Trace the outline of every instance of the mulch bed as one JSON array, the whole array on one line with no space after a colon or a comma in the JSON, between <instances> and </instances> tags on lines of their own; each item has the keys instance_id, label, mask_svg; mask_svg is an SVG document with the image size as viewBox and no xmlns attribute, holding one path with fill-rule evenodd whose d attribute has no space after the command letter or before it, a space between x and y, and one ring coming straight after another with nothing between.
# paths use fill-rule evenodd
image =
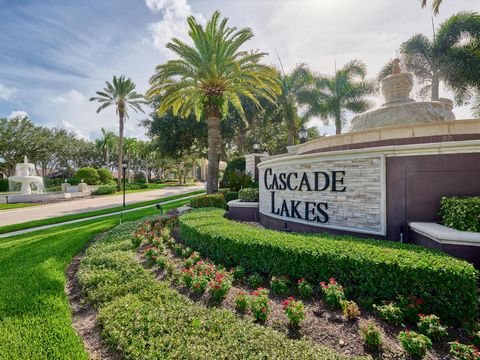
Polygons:
<instances>
[{"instance_id":1,"label":"mulch bed","mask_svg":"<svg viewBox=\"0 0 480 360\"><path fill-rule=\"evenodd\" d=\"M395 326L381 320L372 312L362 310L362 314L358 320L352 321L345 320L341 310L334 310L327 308L323 301L314 296L310 299L302 300L305 306L306 318L299 329L294 329L289 326L281 303L288 295L280 297L270 293L269 297L271 311L267 321L261 325L272 327L294 339L303 338L324 346L334 349L343 354L355 356L368 354L377 359L408 359L396 338L397 334L406 328L399 326ZM215 306L233 311L241 318L254 321L250 313L243 314L238 312L235 307L235 297L240 291L248 292L254 290L243 284L234 284L222 304L212 304L208 292L198 296L181 284L177 285L171 282L171 287L192 300L207 307ZM380 353L373 352L365 347L360 331L361 324L368 320L374 320L382 334L382 349ZM449 349L448 344L444 343L434 343L434 349L427 353L426 359L451 359L448 353ZM166 254L175 262L180 270L183 259L176 255L170 250L166 248ZM145 245L139 248L137 254L142 264L147 267L147 261L143 256ZM161 271L154 266L153 270L157 280L165 280L165 272ZM269 288L265 282L263 288ZM174 234L174 237L178 239L178 234Z\"/></svg>"}]
</instances>

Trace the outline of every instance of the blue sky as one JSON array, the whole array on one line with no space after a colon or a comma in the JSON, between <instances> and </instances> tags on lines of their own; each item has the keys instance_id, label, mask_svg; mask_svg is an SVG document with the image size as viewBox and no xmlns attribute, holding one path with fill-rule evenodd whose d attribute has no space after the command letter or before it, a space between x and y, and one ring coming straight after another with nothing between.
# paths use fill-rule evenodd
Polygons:
<instances>
[{"instance_id":1,"label":"blue sky","mask_svg":"<svg viewBox=\"0 0 480 360\"><path fill-rule=\"evenodd\" d=\"M84 0L80 1L62 0L0 0L0 117L7 116L16 111L26 111L36 124L68 128L87 138L95 138L103 127L117 130L117 120L113 109L108 109L99 115L95 113L96 106L87 100L114 75L126 74L136 82L139 91L145 91L155 66L169 58L169 53L163 46L172 36L185 38L185 18L192 14L201 19L208 18L215 9L219 9L234 25L252 27L256 36L250 46L274 54L278 51L287 70L300 62L306 62L315 70L322 73L332 73L334 60L340 65L353 58L365 61L372 76L396 51L400 43L415 33L431 34L430 10L420 8L418 0L200 0ZM451 14L463 10L480 11L480 0L445 0L440 14L435 20L436 26ZM138 127L138 120L146 115L131 114L126 130L128 136L143 137L143 129ZM467 107L455 109L458 118L471 117ZM332 127L326 127L313 120L321 132L332 133ZM272 55L266 60L277 65L276 56Z\"/></svg>"}]
</instances>

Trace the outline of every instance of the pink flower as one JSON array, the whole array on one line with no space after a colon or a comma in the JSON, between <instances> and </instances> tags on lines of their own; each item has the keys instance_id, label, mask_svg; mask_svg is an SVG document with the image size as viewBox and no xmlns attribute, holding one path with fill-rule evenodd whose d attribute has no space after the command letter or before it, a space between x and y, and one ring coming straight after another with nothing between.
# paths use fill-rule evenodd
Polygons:
<instances>
[{"instance_id":1,"label":"pink flower","mask_svg":"<svg viewBox=\"0 0 480 360\"><path fill-rule=\"evenodd\" d=\"M329 279L330 284L334 285L338 283L336 281L333 277Z\"/></svg>"}]
</instances>

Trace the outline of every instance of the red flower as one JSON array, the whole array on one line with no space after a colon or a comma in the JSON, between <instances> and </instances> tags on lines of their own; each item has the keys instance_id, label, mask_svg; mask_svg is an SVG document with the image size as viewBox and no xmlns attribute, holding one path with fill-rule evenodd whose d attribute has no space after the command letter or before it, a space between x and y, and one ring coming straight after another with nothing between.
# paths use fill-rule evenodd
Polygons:
<instances>
[{"instance_id":1,"label":"red flower","mask_svg":"<svg viewBox=\"0 0 480 360\"><path fill-rule=\"evenodd\" d=\"M320 282L321 287L323 288L327 288L328 286L327 287L325 282Z\"/></svg>"},{"instance_id":2,"label":"red flower","mask_svg":"<svg viewBox=\"0 0 480 360\"><path fill-rule=\"evenodd\" d=\"M296 282L299 284L304 282L306 280L303 278L300 279Z\"/></svg>"},{"instance_id":3,"label":"red flower","mask_svg":"<svg viewBox=\"0 0 480 360\"><path fill-rule=\"evenodd\" d=\"M336 281L333 277L329 279L330 284L334 285L338 283Z\"/></svg>"},{"instance_id":4,"label":"red flower","mask_svg":"<svg viewBox=\"0 0 480 360\"><path fill-rule=\"evenodd\" d=\"M423 299L419 298L415 300L415 301L417 305L421 305L425 304L425 301Z\"/></svg>"}]
</instances>

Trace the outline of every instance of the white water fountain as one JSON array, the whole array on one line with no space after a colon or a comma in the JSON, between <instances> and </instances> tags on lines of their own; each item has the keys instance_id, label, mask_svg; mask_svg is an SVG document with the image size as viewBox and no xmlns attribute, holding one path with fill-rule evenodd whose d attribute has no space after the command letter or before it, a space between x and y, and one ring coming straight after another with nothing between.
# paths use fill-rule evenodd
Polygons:
<instances>
[{"instance_id":1,"label":"white water fountain","mask_svg":"<svg viewBox=\"0 0 480 360\"><path fill-rule=\"evenodd\" d=\"M32 186L37 193L43 193L43 178L35 175L36 173L35 167L33 163L28 163L26 155L24 158L24 162L16 165L15 172L15 176L9 177L9 183L11 191L14 187L14 183L21 183L21 189L20 191L21 195L32 195Z\"/></svg>"}]
</instances>

